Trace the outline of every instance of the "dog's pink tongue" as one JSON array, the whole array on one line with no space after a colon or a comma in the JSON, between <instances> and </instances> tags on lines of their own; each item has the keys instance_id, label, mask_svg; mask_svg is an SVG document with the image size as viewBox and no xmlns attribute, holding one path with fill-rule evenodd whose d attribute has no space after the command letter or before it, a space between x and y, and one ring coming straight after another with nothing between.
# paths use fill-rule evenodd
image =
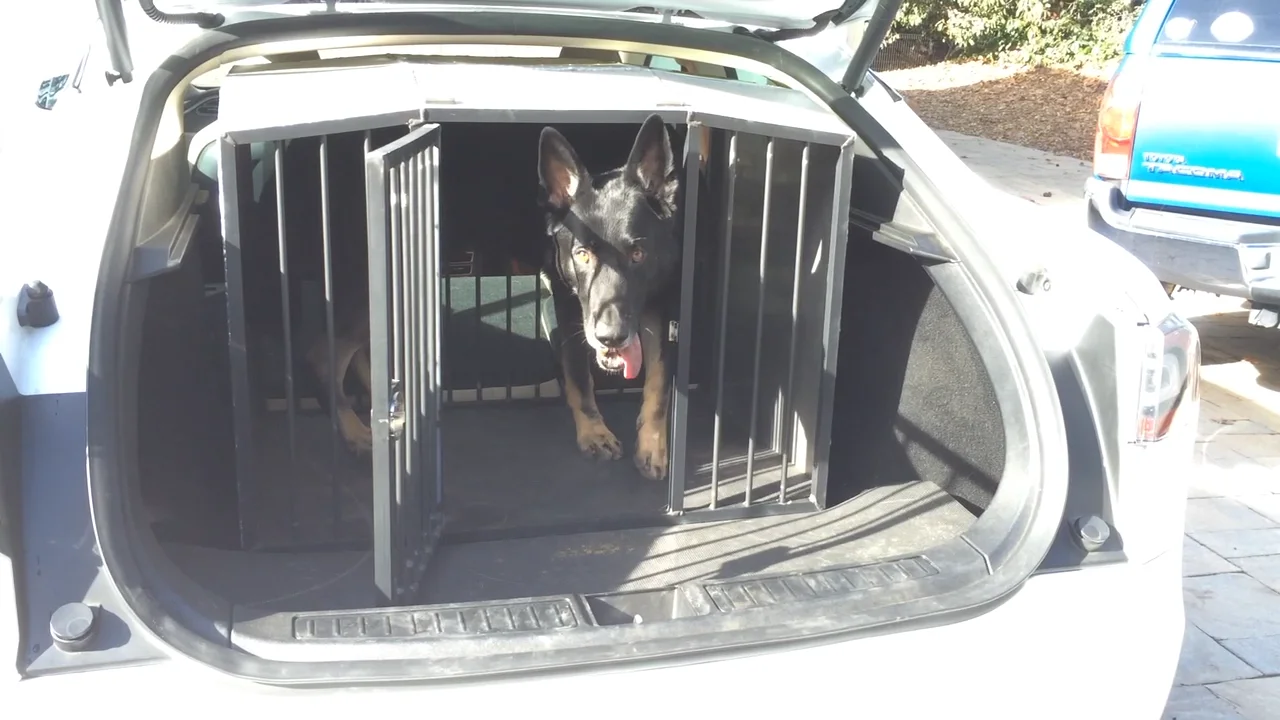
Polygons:
<instances>
[{"instance_id":1,"label":"dog's pink tongue","mask_svg":"<svg viewBox=\"0 0 1280 720\"><path fill-rule=\"evenodd\" d=\"M619 357L623 360L623 375L628 380L632 380L639 376L643 361L643 355L641 341L637 335L633 334L625 345L618 350Z\"/></svg>"}]
</instances>

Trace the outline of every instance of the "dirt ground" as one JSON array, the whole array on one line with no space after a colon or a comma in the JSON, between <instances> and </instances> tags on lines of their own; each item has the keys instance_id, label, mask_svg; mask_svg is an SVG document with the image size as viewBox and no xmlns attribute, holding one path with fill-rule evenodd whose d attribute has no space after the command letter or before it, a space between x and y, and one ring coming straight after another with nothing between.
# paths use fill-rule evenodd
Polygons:
<instances>
[{"instance_id":1,"label":"dirt ground","mask_svg":"<svg viewBox=\"0 0 1280 720\"><path fill-rule=\"evenodd\" d=\"M966 62L962 63L944 63L883 73L883 77L904 95L911 107L932 127L1018 144L1087 161L1091 161L1099 104L1112 68L1092 68L1077 70Z\"/></svg>"}]
</instances>

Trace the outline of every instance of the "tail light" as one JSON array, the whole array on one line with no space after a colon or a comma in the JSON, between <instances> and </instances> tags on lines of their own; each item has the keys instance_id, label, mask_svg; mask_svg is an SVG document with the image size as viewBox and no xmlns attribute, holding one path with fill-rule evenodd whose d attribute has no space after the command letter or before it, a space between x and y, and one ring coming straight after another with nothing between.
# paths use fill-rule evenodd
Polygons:
<instances>
[{"instance_id":1,"label":"tail light","mask_svg":"<svg viewBox=\"0 0 1280 720\"><path fill-rule=\"evenodd\" d=\"M1167 435L1180 409L1199 400L1200 342L1196 328L1176 314L1170 314L1159 325L1143 327L1143 354L1138 402L1137 429L1137 442L1148 443L1159 441Z\"/></svg>"},{"instance_id":2,"label":"tail light","mask_svg":"<svg viewBox=\"0 0 1280 720\"><path fill-rule=\"evenodd\" d=\"M1141 56L1129 56L1123 61L1107 87L1101 103L1095 139L1093 170L1095 175L1103 179L1118 180L1128 179L1133 153L1134 141L1145 76L1145 58Z\"/></svg>"}]
</instances>

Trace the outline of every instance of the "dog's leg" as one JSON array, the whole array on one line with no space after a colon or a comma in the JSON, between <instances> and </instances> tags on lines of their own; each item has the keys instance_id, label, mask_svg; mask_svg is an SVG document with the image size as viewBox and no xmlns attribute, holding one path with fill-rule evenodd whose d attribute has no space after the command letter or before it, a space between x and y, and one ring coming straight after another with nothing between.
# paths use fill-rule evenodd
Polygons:
<instances>
[{"instance_id":1,"label":"dog's leg","mask_svg":"<svg viewBox=\"0 0 1280 720\"><path fill-rule=\"evenodd\" d=\"M362 345L352 358L352 367L356 373L358 379L364 389L367 397L372 397L372 391L370 346L367 343Z\"/></svg>"},{"instance_id":2,"label":"dog's leg","mask_svg":"<svg viewBox=\"0 0 1280 720\"><path fill-rule=\"evenodd\" d=\"M598 459L616 460L622 457L622 445L605 423L595 402L593 380L589 364L590 360L579 342L567 338L561 346L561 362L564 378L566 401L572 412L575 425L578 446L585 455Z\"/></svg>"},{"instance_id":3,"label":"dog's leg","mask_svg":"<svg viewBox=\"0 0 1280 720\"><path fill-rule=\"evenodd\" d=\"M559 352L565 391L566 401L573 415L578 445L583 454L591 458L615 460L622 457L622 445L605 423L596 406L589 350L579 336L581 323L572 307L577 302L564 287L555 287L553 282L553 297L561 340ZM571 328L579 328L577 333Z\"/></svg>"},{"instance_id":4,"label":"dog's leg","mask_svg":"<svg viewBox=\"0 0 1280 720\"><path fill-rule=\"evenodd\" d=\"M669 463L668 438L669 377L665 363L665 331L660 313L650 310L642 315L641 334L644 357L644 372L643 401L637 421L637 441L634 461L641 474L652 480L661 480L666 477Z\"/></svg>"},{"instance_id":5,"label":"dog's leg","mask_svg":"<svg viewBox=\"0 0 1280 720\"><path fill-rule=\"evenodd\" d=\"M356 356L364 345L363 341L353 341L349 338L338 336L336 344L336 367L328 368L328 340L322 336L309 350L308 359L321 381L326 397L332 386L336 391L337 406L329 409L338 419L340 433L351 449L358 454L372 451L371 428L358 417L351 398L347 394L343 385L343 381Z\"/></svg>"},{"instance_id":6,"label":"dog's leg","mask_svg":"<svg viewBox=\"0 0 1280 720\"><path fill-rule=\"evenodd\" d=\"M371 427L363 421L355 411L352 399L346 392L342 384L348 371L364 346L363 342L340 338L338 346L338 365L330 380L337 383L338 390L337 395L339 407L335 410L338 415L340 432L350 447L357 455L373 451ZM371 384L366 386L371 391Z\"/></svg>"}]
</instances>

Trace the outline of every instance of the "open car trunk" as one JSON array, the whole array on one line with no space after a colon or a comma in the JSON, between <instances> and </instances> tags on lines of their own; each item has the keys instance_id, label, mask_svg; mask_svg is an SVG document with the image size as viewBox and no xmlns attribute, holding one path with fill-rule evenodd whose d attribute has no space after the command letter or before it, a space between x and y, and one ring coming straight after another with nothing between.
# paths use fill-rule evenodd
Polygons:
<instances>
[{"instance_id":1,"label":"open car trunk","mask_svg":"<svg viewBox=\"0 0 1280 720\"><path fill-rule=\"evenodd\" d=\"M823 603L850 602L858 610L927 598L930 579L986 577L991 571L1039 479L1028 468L1025 409L1013 384L989 317L957 264L902 252L904 232L924 247L937 239L845 123L801 92L771 84L580 61L521 64L358 60L239 67L193 104L186 115L191 179L165 196L186 199L166 242L141 244L133 253L132 281L145 291L136 355L137 483L131 496L154 561L195 608L227 608L231 647L270 660L477 656L461 644L480 636L501 637L512 663L527 641L580 652L633 640L608 634L540 636L543 632L643 626L655 642L715 632L729 618L738 633ZM596 173L623 164L642 120L656 112L667 122L680 176L681 269L668 329L671 346L670 471L662 481L644 480L630 460L643 381L597 376L600 413L625 446L622 460L598 463L579 453L555 349L561 338L547 284L538 274L547 229L537 199L538 133L554 124ZM343 440L312 358L335 352L334 324L346 304L368 303L370 396L365 398L355 369L343 380L373 432L372 456L353 453ZM375 639L441 641L445 646L379 645ZM363 278L372 292L358 298L343 280ZM887 233L895 213L910 221Z\"/></svg>"},{"instance_id":2,"label":"open car trunk","mask_svg":"<svg viewBox=\"0 0 1280 720\"><path fill-rule=\"evenodd\" d=\"M692 346L674 384L688 401L673 403L673 456L686 456L667 483L644 480L629 459L600 463L579 454L552 344L560 339L549 289L537 276L546 231L536 200L539 122L479 111L431 127L424 165L405 165L403 217L392 220L390 314L409 316L431 302L422 278L434 274L438 284L439 382L418 390L438 397L420 418L438 425L438 467L390 447L393 477L343 444L305 355L326 334L326 283L367 254L368 203L383 200L366 186L365 158L416 136L401 123L317 135L268 118L279 139L254 140L242 116L293 81L283 70L234 72L222 85L222 136L251 138L218 156L236 163L234 191L207 177L209 193L236 207L202 226L179 271L154 281L140 377L145 495L162 499L156 532L179 566L207 588L244 607L300 611L373 605L381 511L378 484L389 484L397 521L413 527L397 538L399 556L421 565L387 601L407 605L580 595L596 622L693 611L699 603L771 602L779 587L757 579L799 576L817 592L831 583L883 583L933 570L925 551L963 533L991 499L1005 459L1003 425L992 384L960 319L920 261L848 230L849 138L808 127L776 128L699 114L699 148L690 151L687 123L671 127L676 155L692 162L681 199L696 237L689 313L673 344ZM623 164L642 116L580 110L548 115L594 171ZM631 452L629 430L639 410L641 383L601 375L596 388L602 415ZM419 317L380 342L402 346L393 372L411 375L423 322ZM328 72L334 82L385 83L409 66L371 66ZM419 177L428 207L416 208L408 185ZM608 69L580 71L616 82L627 76ZM245 338L243 354L226 350L229 334ZM424 66L447 83L458 69ZM756 86L755 96L793 95L786 90ZM691 96L716 96L690 81ZM435 445L429 429L420 428L421 443ZM439 260L418 257L435 243ZM332 303L356 302L334 291Z\"/></svg>"}]
</instances>

